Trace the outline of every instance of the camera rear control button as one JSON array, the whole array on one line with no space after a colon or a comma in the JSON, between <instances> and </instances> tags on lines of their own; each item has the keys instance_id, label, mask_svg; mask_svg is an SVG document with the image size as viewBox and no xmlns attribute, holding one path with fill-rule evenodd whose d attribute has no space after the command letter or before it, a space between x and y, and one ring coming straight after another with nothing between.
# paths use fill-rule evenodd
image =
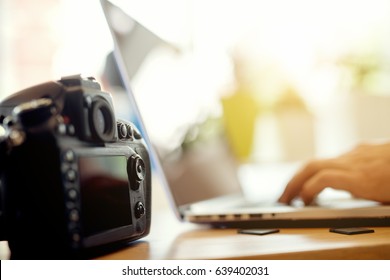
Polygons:
<instances>
[{"instance_id":1,"label":"camera rear control button","mask_svg":"<svg viewBox=\"0 0 390 280\"><path fill-rule=\"evenodd\" d=\"M143 203L139 201L140 202L137 202L134 210L135 216L138 220L140 218L145 214L146 211Z\"/></svg>"},{"instance_id":2,"label":"camera rear control button","mask_svg":"<svg viewBox=\"0 0 390 280\"><path fill-rule=\"evenodd\" d=\"M67 170L65 174L66 178L67 181L74 182L76 180L77 176L77 172L75 170L71 169L70 169L68 170Z\"/></svg>"},{"instance_id":3,"label":"camera rear control button","mask_svg":"<svg viewBox=\"0 0 390 280\"><path fill-rule=\"evenodd\" d=\"M128 167L128 171L130 175L130 179L131 187L134 190L138 190L142 181L145 179L146 175L146 166L144 162L140 156L136 154L131 156L129 161L130 163Z\"/></svg>"},{"instance_id":4,"label":"camera rear control button","mask_svg":"<svg viewBox=\"0 0 390 280\"><path fill-rule=\"evenodd\" d=\"M71 150L69 150L65 152L64 155L64 160L67 162L73 162L75 159L75 155L73 151Z\"/></svg>"},{"instance_id":5,"label":"camera rear control button","mask_svg":"<svg viewBox=\"0 0 390 280\"><path fill-rule=\"evenodd\" d=\"M78 222L79 220L79 214L78 210L74 209L70 211L69 214L69 220L73 222Z\"/></svg>"},{"instance_id":6,"label":"camera rear control button","mask_svg":"<svg viewBox=\"0 0 390 280\"><path fill-rule=\"evenodd\" d=\"M78 196L77 191L73 189L70 189L67 194L68 194L69 199L74 200L76 200Z\"/></svg>"},{"instance_id":7,"label":"camera rear control button","mask_svg":"<svg viewBox=\"0 0 390 280\"><path fill-rule=\"evenodd\" d=\"M127 138L132 141L134 140L134 130L132 126L131 125L127 125Z\"/></svg>"},{"instance_id":8,"label":"camera rear control button","mask_svg":"<svg viewBox=\"0 0 390 280\"><path fill-rule=\"evenodd\" d=\"M127 135L128 131L126 125L122 123L118 123L117 127L118 129L118 134L120 139L125 139Z\"/></svg>"}]
</instances>

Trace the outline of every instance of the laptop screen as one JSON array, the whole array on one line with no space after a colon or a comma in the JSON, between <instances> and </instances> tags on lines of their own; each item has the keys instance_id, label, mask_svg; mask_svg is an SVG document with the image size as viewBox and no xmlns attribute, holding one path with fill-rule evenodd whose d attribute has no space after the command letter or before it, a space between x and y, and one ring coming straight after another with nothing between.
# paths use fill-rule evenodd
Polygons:
<instances>
[{"instance_id":1,"label":"laptop screen","mask_svg":"<svg viewBox=\"0 0 390 280\"><path fill-rule=\"evenodd\" d=\"M147 142L153 147L155 171L160 174L163 184L167 185L172 201L178 206L184 206L192 203L239 192L241 191L236 172L236 161L232 156L222 130L220 117L221 113L220 103L209 98L207 92L202 92L202 86L197 83L192 70L196 59L192 48L184 43L173 42L156 34L146 26L140 23L129 11L121 8L106 0L101 0L104 13L114 40L115 49L114 56L108 55L105 75L109 82L115 103L115 99L120 100L116 108L121 116L134 122L139 128ZM142 94L131 90L132 86L142 88ZM153 77L152 82L148 83L144 76ZM149 75L141 75L146 71Z\"/></svg>"}]
</instances>

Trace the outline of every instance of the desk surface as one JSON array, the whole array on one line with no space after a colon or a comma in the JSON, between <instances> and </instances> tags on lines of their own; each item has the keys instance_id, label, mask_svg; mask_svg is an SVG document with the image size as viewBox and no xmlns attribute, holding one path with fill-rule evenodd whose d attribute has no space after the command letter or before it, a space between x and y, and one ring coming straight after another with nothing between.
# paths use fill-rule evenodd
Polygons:
<instances>
[{"instance_id":1,"label":"desk surface","mask_svg":"<svg viewBox=\"0 0 390 280\"><path fill-rule=\"evenodd\" d=\"M329 228L303 229L281 229L279 233L261 236L238 234L235 229L218 229L178 222L170 212L161 212L155 214L152 221L152 226L150 235L126 248L101 257L98 259L118 259L122 260L129 259L390 259L390 227L373 227L374 233L355 235L343 235L329 232Z\"/></svg>"},{"instance_id":2,"label":"desk surface","mask_svg":"<svg viewBox=\"0 0 390 280\"><path fill-rule=\"evenodd\" d=\"M217 229L185 223L179 223L171 212L165 211L154 214L152 222L151 233L146 237L122 249L98 258L103 260L152 259L269 259L380 259L390 259L390 227L372 227L375 231L374 233L355 235L343 235L329 232L329 228L280 229L279 233L261 236L238 234L235 229ZM7 258L9 253L5 243L1 241L0 254L1 259Z\"/></svg>"}]
</instances>

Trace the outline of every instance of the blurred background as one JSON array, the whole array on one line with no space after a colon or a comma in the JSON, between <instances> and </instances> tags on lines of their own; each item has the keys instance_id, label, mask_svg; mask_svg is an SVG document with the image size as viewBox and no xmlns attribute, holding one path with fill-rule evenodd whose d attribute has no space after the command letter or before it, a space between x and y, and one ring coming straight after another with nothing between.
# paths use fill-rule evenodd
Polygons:
<instances>
[{"instance_id":1,"label":"blurred background","mask_svg":"<svg viewBox=\"0 0 390 280\"><path fill-rule=\"evenodd\" d=\"M235 156L241 161L259 162L301 160L316 156L331 156L347 149L360 141L384 139L390 135L390 127L386 124L390 116L389 104L390 86L390 2L385 0L333 1L310 0L241 1L182 1L176 0L148 1L113 1L157 38L146 54L141 52L140 64L132 74L131 83L134 92L140 97L140 106L147 102L152 113L160 115L159 122L145 114L145 121L152 135L158 135L163 152L170 153L179 144L186 145L205 135L214 134L222 125L229 139L229 144ZM0 93L1 97L38 83L74 73L96 76L100 81L107 70L106 59L113 46L99 7L99 1L51 0L0 0ZM167 100L181 105L169 110L160 103ZM126 33L130 27L118 17L121 32ZM142 40L137 43L142 46Z\"/></svg>"}]
</instances>

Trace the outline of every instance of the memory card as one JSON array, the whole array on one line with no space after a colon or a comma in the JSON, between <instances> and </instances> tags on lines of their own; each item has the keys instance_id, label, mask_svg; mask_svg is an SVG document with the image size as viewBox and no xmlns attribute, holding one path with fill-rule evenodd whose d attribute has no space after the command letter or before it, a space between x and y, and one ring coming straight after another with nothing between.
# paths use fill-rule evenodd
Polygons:
<instances>
[{"instance_id":1,"label":"memory card","mask_svg":"<svg viewBox=\"0 0 390 280\"><path fill-rule=\"evenodd\" d=\"M373 229L361 228L353 227L355 228L331 228L329 231L331 232L343 234L349 235L360 234L369 233L373 233L374 231Z\"/></svg>"},{"instance_id":2,"label":"memory card","mask_svg":"<svg viewBox=\"0 0 390 280\"><path fill-rule=\"evenodd\" d=\"M261 235L272 234L270 233L275 233L279 232L279 229L240 229L239 228L238 233L243 234Z\"/></svg>"}]
</instances>

